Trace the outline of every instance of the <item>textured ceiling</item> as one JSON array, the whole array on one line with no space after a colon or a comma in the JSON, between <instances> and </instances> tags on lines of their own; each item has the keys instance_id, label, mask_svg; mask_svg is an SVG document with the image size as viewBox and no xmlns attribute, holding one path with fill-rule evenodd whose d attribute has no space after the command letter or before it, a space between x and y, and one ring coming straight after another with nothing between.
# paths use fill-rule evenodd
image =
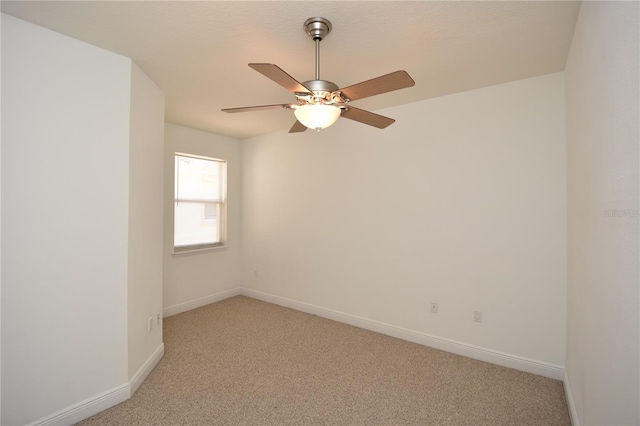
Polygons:
<instances>
[{"instance_id":1,"label":"textured ceiling","mask_svg":"<svg viewBox=\"0 0 640 426\"><path fill-rule=\"evenodd\" d=\"M373 110L563 70L571 41L580 3L552 1L238 1L1 1L3 12L131 58L166 92L166 121L240 138L289 129L295 120L292 110L276 110L231 114L220 112L222 108L293 102L293 95L247 66L249 62L275 63L299 81L314 79L315 43L303 32L302 25L307 18L317 16L328 18L333 24L333 30L321 43L321 77L343 87L400 69L406 70L417 83L414 87L354 102L354 106Z\"/></svg>"}]
</instances>

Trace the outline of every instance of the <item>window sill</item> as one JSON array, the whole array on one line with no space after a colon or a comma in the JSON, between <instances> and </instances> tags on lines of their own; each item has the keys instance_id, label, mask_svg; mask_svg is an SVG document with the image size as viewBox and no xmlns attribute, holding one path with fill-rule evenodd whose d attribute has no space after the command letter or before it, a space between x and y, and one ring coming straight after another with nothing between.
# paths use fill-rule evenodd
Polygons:
<instances>
[{"instance_id":1,"label":"window sill","mask_svg":"<svg viewBox=\"0 0 640 426\"><path fill-rule=\"evenodd\" d=\"M177 257L207 253L215 252L224 251L228 250L229 246L227 245L221 245L223 246L218 246L202 248L193 249L177 251L172 251L172 256Z\"/></svg>"}]
</instances>

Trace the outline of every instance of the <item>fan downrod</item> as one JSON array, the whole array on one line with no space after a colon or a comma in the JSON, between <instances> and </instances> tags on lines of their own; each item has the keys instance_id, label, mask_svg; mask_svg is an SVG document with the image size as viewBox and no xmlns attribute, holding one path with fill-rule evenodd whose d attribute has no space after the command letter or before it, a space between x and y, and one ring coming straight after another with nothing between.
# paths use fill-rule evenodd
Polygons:
<instances>
[{"instance_id":1,"label":"fan downrod","mask_svg":"<svg viewBox=\"0 0 640 426\"><path fill-rule=\"evenodd\" d=\"M312 39L315 43L315 81L321 81L320 76L320 43L325 36L329 34L332 28L332 24L328 19L320 17L313 17L306 20L303 25L305 31ZM309 87L310 90L314 90Z\"/></svg>"}]
</instances>

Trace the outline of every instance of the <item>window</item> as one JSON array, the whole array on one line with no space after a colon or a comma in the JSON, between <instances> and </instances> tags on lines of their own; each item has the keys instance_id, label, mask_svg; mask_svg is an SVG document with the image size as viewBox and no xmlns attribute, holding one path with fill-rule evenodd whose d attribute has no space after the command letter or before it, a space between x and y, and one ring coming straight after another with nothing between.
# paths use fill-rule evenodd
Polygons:
<instances>
[{"instance_id":1,"label":"window","mask_svg":"<svg viewBox=\"0 0 640 426\"><path fill-rule=\"evenodd\" d=\"M222 160L196 156L187 154L175 153L174 217L174 251L185 251L220 246L224 245L225 231L225 222L226 162Z\"/></svg>"}]
</instances>

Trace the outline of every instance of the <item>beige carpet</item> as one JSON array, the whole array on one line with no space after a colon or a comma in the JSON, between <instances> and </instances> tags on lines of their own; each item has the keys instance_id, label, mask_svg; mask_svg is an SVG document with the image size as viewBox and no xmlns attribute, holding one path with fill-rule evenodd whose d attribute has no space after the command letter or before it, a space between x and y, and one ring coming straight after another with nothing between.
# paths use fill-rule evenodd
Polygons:
<instances>
[{"instance_id":1,"label":"beige carpet","mask_svg":"<svg viewBox=\"0 0 640 426\"><path fill-rule=\"evenodd\" d=\"M132 398L78 424L87 425L570 425L561 382L462 357L245 297L240 296L164 319L165 356Z\"/></svg>"}]
</instances>

